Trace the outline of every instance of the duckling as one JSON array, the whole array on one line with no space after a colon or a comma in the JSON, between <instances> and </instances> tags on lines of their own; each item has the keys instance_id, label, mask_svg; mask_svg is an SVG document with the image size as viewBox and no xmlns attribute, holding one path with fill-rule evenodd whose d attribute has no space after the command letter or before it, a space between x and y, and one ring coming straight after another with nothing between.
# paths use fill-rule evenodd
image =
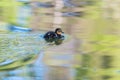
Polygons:
<instances>
[{"instance_id":1,"label":"duckling","mask_svg":"<svg viewBox=\"0 0 120 80\"><path fill-rule=\"evenodd\" d=\"M44 36L45 41L49 43L54 43L55 45L59 45L63 42L64 38L64 36L62 34L64 33L61 28L56 28L56 30L54 31L48 31Z\"/></svg>"}]
</instances>

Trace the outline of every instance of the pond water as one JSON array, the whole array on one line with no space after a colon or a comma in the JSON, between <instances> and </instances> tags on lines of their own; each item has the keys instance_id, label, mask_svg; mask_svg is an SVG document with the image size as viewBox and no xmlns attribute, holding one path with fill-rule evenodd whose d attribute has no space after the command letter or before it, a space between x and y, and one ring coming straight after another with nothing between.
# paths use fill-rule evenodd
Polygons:
<instances>
[{"instance_id":1,"label":"pond water","mask_svg":"<svg viewBox=\"0 0 120 80\"><path fill-rule=\"evenodd\" d=\"M120 13L119 8L118 10L119 4L119 0L109 1L111 0L102 0L103 2L95 0L63 0L63 3L58 0L56 0L56 4L54 4L55 2L49 0L48 2L42 1L42 0L29 3L28 4L29 0L19 0L17 1L21 1L22 5L19 6L17 10L17 15L15 23L20 26L23 27L29 27L28 25L30 24L30 20L33 19L34 24L33 22L34 27L38 26L37 24L39 23L39 29L43 30L47 26L53 26L53 24L57 25L62 26L66 33L73 37L72 38L72 39L67 40L62 44L58 46L53 46L46 44L42 38L38 38L38 34L32 33L34 34L29 34L29 33L24 35L23 33L17 34L16 33L16 32L8 34L0 34L0 80L120 80L120 62L119 64L120 58L119 54L120 50L119 48L120 42L120 29L119 25L120 19L120 15L117 13ZM65 6L60 10L55 10L56 8L59 9L62 7L59 5L55 5L58 4L58 3ZM53 27L48 28L48 29L52 29ZM54 23L54 17L56 21ZM38 31L38 33L40 32L42 31ZM33 10L34 12L31 11ZM38 18L36 19L33 18Z\"/></svg>"}]
</instances>

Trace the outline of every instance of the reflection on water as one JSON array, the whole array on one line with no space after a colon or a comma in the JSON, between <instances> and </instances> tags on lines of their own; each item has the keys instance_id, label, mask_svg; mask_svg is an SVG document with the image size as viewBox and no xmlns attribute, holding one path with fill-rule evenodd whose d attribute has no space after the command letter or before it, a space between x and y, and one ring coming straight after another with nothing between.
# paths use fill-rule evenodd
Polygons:
<instances>
[{"instance_id":1,"label":"reflection on water","mask_svg":"<svg viewBox=\"0 0 120 80\"><path fill-rule=\"evenodd\" d=\"M22 26L24 26L28 25L28 21L30 16L31 16L31 7L28 5L24 6L23 4L23 6L19 6L18 8L17 15L17 22L15 22ZM21 14L22 11L23 14Z\"/></svg>"},{"instance_id":2,"label":"reflection on water","mask_svg":"<svg viewBox=\"0 0 120 80\"><path fill-rule=\"evenodd\" d=\"M0 48L0 70L8 70L13 69L26 64L33 62L42 49L45 45L46 44L44 40L41 36L43 34L39 35L41 34L16 34L15 36L14 32L12 35L12 33L10 34L0 34L0 45L1 43Z\"/></svg>"},{"instance_id":3,"label":"reflection on water","mask_svg":"<svg viewBox=\"0 0 120 80\"><path fill-rule=\"evenodd\" d=\"M120 73L116 72L119 71L120 67L120 66L117 66L120 64L113 65L112 63L119 61L117 60L111 60L114 58L110 58L113 56L109 57L111 56L101 56L97 57L99 56L94 56L89 54L85 54L80 58L82 58L82 62L84 63L80 64L80 67L77 67L76 70L76 75L75 80L119 80L120 78ZM97 61L93 61L93 59L95 60Z\"/></svg>"},{"instance_id":4,"label":"reflection on water","mask_svg":"<svg viewBox=\"0 0 120 80\"><path fill-rule=\"evenodd\" d=\"M0 73L1 77L0 78L2 80L17 80L15 79L20 80L98 80L96 79L103 80L119 80L120 71L118 66L118 70L117 67L109 67L109 63L110 63L113 62L109 60L109 59L101 61L103 60L100 58L105 58L105 56L97 57L99 56L94 56L90 54L85 54L81 55L81 62L83 62L78 65L80 66L75 68L64 66L49 66L45 64L44 63L42 57L43 59L44 55L42 52L39 57L34 63L34 64L29 65L19 68L15 70L4 72ZM108 64L106 64L104 65L105 62L108 62ZM102 66L103 64L104 66L104 67ZM98 61L95 61L96 60Z\"/></svg>"},{"instance_id":5,"label":"reflection on water","mask_svg":"<svg viewBox=\"0 0 120 80\"><path fill-rule=\"evenodd\" d=\"M45 49L44 48L38 58L38 54L37 53L34 57L33 54L35 53L28 53L31 52L38 52L40 43L37 40L35 41L39 43L33 43L38 46L29 46L21 47L28 38L24 39L20 37L22 44L15 41L10 37L1 38L0 36L0 54L6 54L5 56L1 55L0 56L0 70L11 70L7 67L16 68L15 70L7 71L0 72L0 80L120 80L120 62L119 64L120 59L119 52L120 39L119 35L120 31L119 23L120 19L119 0L103 0L101 1L95 0L47 0L49 1L35 0L36 1L31 0L29 3L29 0L21 0L20 4L18 5L17 5L17 13L18 11L17 17L16 17L12 15L4 15L8 10L6 12L6 7L0 5L1 16L0 20L5 21L11 23L15 23L15 25L19 25L29 27L31 27L37 30L41 30L45 31L52 30L60 25L61 27L65 33L67 33L71 35L73 39L69 40L71 41L66 42L59 46L53 46L53 47L49 49ZM21 65L23 65L32 60L36 60L33 64L18 68ZM27 42L27 44L36 38L32 37L34 38L29 38L30 41ZM10 38L6 42L6 38ZM4 50L4 46L8 49L6 50L5 48ZM14 57L19 56L18 58L14 58ZM20 54L18 56L18 50ZM21 57L20 60L18 60L20 56ZM16 8L15 6L11 6L15 8ZM11 7L10 9L14 11ZM15 46L19 46L17 47L15 49ZM13 53L16 55L11 55ZM15 18L16 20L13 19ZM4 42L5 44L2 43ZM13 50L10 49L12 48Z\"/></svg>"},{"instance_id":6,"label":"reflection on water","mask_svg":"<svg viewBox=\"0 0 120 80\"><path fill-rule=\"evenodd\" d=\"M42 59L40 57L39 59L38 57L37 61L34 62L34 64L29 65L19 68L15 70L9 71L5 72L7 71L2 71L4 72L0 73L1 77L0 75L0 80L44 80L45 76L44 78L44 75L47 70L45 65L41 62L38 61ZM39 56L41 57L43 55ZM41 53L42 55L42 52Z\"/></svg>"}]
</instances>

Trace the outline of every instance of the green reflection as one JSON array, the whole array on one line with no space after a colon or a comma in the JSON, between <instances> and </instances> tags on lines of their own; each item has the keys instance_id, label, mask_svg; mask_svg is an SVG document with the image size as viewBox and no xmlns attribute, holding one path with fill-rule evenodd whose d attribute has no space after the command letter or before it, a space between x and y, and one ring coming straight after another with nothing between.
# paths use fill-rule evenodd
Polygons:
<instances>
[{"instance_id":1,"label":"green reflection","mask_svg":"<svg viewBox=\"0 0 120 80\"><path fill-rule=\"evenodd\" d=\"M76 70L76 75L75 80L91 80L91 78L89 74L90 72L91 59L91 55L89 54L83 54L81 58L82 58L81 63L82 61L81 66L82 67L77 67Z\"/></svg>"},{"instance_id":2,"label":"green reflection","mask_svg":"<svg viewBox=\"0 0 120 80\"><path fill-rule=\"evenodd\" d=\"M109 13L108 17L104 17L103 14L107 12L108 13L104 7L103 9L104 2L108 0L103 0L105 1L102 2L98 1L98 4L93 6L87 7L88 9L86 13L87 13L85 17L86 19L87 17L86 21L90 21L94 23L87 23L90 24L86 27L88 28L90 27L91 29L88 30L88 34L87 32L85 32L87 37L86 39L82 38L83 42L79 50L86 54L80 54L81 52L78 53L81 55L79 61L80 62L77 68L75 68L76 72L75 80L119 80L120 78L120 74L117 72L115 72L120 70L120 63L119 65L120 58L120 54L119 56L120 50L120 33L119 35L120 30L120 26L119 22L120 18L118 18L116 19L113 15L114 12L115 15L115 11ZM115 1L113 1L113 2L117 4L117 0ZM112 5L112 1L109 0L107 1L111 2ZM112 8L113 10L115 9L113 8ZM112 16L110 16L111 14ZM92 24L92 27L91 26Z\"/></svg>"}]
</instances>

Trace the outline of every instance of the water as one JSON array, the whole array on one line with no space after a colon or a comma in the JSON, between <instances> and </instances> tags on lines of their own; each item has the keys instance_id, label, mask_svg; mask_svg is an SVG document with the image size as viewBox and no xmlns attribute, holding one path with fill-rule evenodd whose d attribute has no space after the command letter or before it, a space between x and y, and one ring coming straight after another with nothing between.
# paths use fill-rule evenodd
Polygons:
<instances>
[{"instance_id":1,"label":"water","mask_svg":"<svg viewBox=\"0 0 120 80\"><path fill-rule=\"evenodd\" d=\"M28 20L31 16L32 15L31 8L28 4L27 6L22 5L24 6L19 6L17 13L17 22L16 23L24 27L25 26L29 25L29 20ZM22 15L21 13L22 11Z\"/></svg>"},{"instance_id":2,"label":"water","mask_svg":"<svg viewBox=\"0 0 120 80\"><path fill-rule=\"evenodd\" d=\"M47 45L45 44L47 44L41 36L43 34L39 35L41 34L37 35L39 34L23 34L19 33L21 34L0 34L0 45L1 43L0 48L0 70L8 70L16 68L20 66L28 64L34 61L42 49L46 47Z\"/></svg>"},{"instance_id":3,"label":"water","mask_svg":"<svg viewBox=\"0 0 120 80\"><path fill-rule=\"evenodd\" d=\"M23 33L23 34L18 32L14 32L10 34L0 34L0 45L1 43L0 48L0 70L7 70L16 68L20 66L22 66L28 64L32 62L36 59L40 52L50 47L55 46L56 45L50 45L44 40L43 35L45 34L35 33L37 34L33 33ZM65 41L66 41L68 37L66 35L65 37ZM17 34L14 34L15 33Z\"/></svg>"},{"instance_id":4,"label":"water","mask_svg":"<svg viewBox=\"0 0 120 80\"><path fill-rule=\"evenodd\" d=\"M104 0L100 1L94 0L64 0L58 4L59 0L57 0L55 5L53 1L44 2L44 1L33 2L29 4L30 3L25 3L24 6L26 5L26 9L30 8L29 9L34 7L35 11L29 16L31 16L36 19L31 20L36 22L32 26L36 27L37 25L37 29L44 30L46 31L53 30L54 26L53 27L54 22L56 22L55 25L58 25L62 27L63 31L64 31L72 36L72 40L64 42L62 45L52 47L48 48L43 50L44 43L42 46L32 46L31 42L35 39L34 38L28 38L31 40L21 38L18 38L18 42L19 42L23 43L20 45L15 45L17 42L14 44L9 41L15 42L10 38L8 39L11 41L4 39L0 42L5 42L6 43L1 45L0 46L4 46L6 47L5 49L1 48L2 49L1 54L6 54L5 56L1 55L0 62L1 63L0 68L1 66L0 70L10 70L9 67L12 68L17 66L17 67L22 64L19 63L25 64L22 62L26 61L25 65L26 63L27 65L29 61L36 60L35 62L30 65L24 66L25 67L16 68L16 70L7 71L3 74L2 72L0 75L5 75L2 77L0 76L1 80L35 80L120 80L120 66L119 62L120 60L119 51L120 53L119 46L120 38L119 31L120 33L119 23L120 21L119 0ZM13 49L12 51L8 44L4 41L6 41L13 45ZM25 22L24 26L30 22L26 23L25 19L21 17L20 21L24 19ZM26 44L24 45L30 44L31 46L29 46L21 47L19 46L23 45ZM12 54L14 50L14 55L8 54L11 50ZM34 42L38 42L37 38L36 37ZM2 67L1 65L3 65L8 66L8 67ZM17 58L12 58L17 56L21 56ZM58 9L60 10L55 10L55 6ZM56 21L52 20L55 18L53 17L57 17L55 19ZM7 47L9 51L5 51ZM35 57L40 53L39 57ZM18 53L23 54L23 55L18 55ZM24 22L20 22L20 24L23 24ZM30 41L26 43L26 40ZM42 45L40 43L34 43L38 44ZM18 46L18 48L14 48L16 46ZM6 65L6 64L10 64L10 66ZM38 47L42 47L40 48L38 50ZM20 58L19 62L18 58ZM22 59L20 57L22 56ZM39 53L37 52L40 51ZM35 53L30 53L33 52Z\"/></svg>"}]
</instances>

